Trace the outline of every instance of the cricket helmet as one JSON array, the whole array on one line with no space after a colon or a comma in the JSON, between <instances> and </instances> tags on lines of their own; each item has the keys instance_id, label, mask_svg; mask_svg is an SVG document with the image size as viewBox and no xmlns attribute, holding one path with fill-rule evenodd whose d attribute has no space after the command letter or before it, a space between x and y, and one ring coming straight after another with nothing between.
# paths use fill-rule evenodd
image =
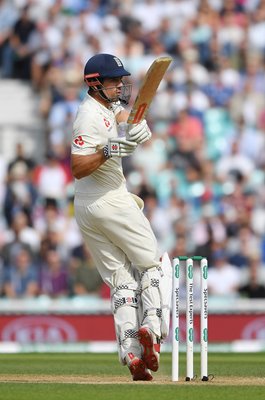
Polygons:
<instances>
[{"instance_id":1,"label":"cricket helmet","mask_svg":"<svg viewBox=\"0 0 265 400\"><path fill-rule=\"evenodd\" d=\"M107 78L120 78L131 75L124 67L122 61L118 57L108 54L103 53L101 54L97 54L89 59L86 64L84 70L84 80L92 92L98 92L101 97L106 101L110 103L118 101L118 100L125 105L128 104L131 94L131 84L122 82L123 84L119 98L109 98L104 92L104 86L103 81Z\"/></svg>"},{"instance_id":2,"label":"cricket helmet","mask_svg":"<svg viewBox=\"0 0 265 400\"><path fill-rule=\"evenodd\" d=\"M101 54L97 54L91 57L87 62L84 69L84 79L86 82L92 78L95 78L100 80L106 78L120 77L132 75L124 68L122 61L117 57L113 55L103 53Z\"/></svg>"}]
</instances>

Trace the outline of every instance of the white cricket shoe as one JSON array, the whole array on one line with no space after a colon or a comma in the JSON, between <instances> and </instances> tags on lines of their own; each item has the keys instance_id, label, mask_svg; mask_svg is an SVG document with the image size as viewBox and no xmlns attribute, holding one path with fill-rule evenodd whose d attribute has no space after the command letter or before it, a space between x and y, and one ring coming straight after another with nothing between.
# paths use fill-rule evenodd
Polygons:
<instances>
[{"instance_id":1,"label":"white cricket shoe","mask_svg":"<svg viewBox=\"0 0 265 400\"><path fill-rule=\"evenodd\" d=\"M128 353L125 358L126 364L127 364L132 376L133 380L136 381L142 380L143 381L151 381L153 378L151 374L148 370L143 360L139 358L132 353Z\"/></svg>"},{"instance_id":2,"label":"white cricket shoe","mask_svg":"<svg viewBox=\"0 0 265 400\"><path fill-rule=\"evenodd\" d=\"M155 342L157 342L157 338L156 337L148 327L141 327L138 332L138 337L141 344L143 348L143 356L142 358L147 368L155 372L158 370L159 366L160 348L160 344Z\"/></svg>"}]
</instances>

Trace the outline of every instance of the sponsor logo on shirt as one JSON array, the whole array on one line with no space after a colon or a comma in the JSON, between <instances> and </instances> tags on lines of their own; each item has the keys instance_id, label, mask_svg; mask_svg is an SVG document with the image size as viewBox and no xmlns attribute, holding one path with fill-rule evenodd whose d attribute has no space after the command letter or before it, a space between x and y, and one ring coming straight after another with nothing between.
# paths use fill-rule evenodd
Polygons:
<instances>
[{"instance_id":1,"label":"sponsor logo on shirt","mask_svg":"<svg viewBox=\"0 0 265 400\"><path fill-rule=\"evenodd\" d=\"M82 147L85 143L82 137L83 136L79 136L74 140L74 144L78 147Z\"/></svg>"},{"instance_id":2,"label":"sponsor logo on shirt","mask_svg":"<svg viewBox=\"0 0 265 400\"><path fill-rule=\"evenodd\" d=\"M104 117L104 122L106 127L109 128L110 126L110 121L105 118Z\"/></svg>"}]
</instances>

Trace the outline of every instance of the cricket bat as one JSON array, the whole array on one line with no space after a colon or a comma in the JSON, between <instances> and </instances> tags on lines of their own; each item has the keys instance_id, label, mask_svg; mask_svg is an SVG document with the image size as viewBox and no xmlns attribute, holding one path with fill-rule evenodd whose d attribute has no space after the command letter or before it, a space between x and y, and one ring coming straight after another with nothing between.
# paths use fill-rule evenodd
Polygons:
<instances>
[{"instance_id":1,"label":"cricket bat","mask_svg":"<svg viewBox=\"0 0 265 400\"><path fill-rule=\"evenodd\" d=\"M145 117L149 109L151 103L156 93L158 87L164 75L172 60L173 59L167 56L158 58L152 63L146 74L138 93L132 108L129 115L127 122L129 124L137 124L141 122Z\"/></svg>"}]
</instances>

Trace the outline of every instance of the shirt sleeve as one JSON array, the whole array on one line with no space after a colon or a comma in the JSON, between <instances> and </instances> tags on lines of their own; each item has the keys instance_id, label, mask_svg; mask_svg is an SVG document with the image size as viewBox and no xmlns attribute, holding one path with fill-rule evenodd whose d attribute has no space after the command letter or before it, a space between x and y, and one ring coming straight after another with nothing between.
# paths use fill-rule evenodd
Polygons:
<instances>
[{"instance_id":1,"label":"shirt sleeve","mask_svg":"<svg viewBox=\"0 0 265 400\"><path fill-rule=\"evenodd\" d=\"M80 113L77 117L73 127L73 136L72 140L71 149L72 154L88 155L96 152L97 148L100 144L100 140L98 130L94 122L87 118L85 113Z\"/></svg>"}]
</instances>

